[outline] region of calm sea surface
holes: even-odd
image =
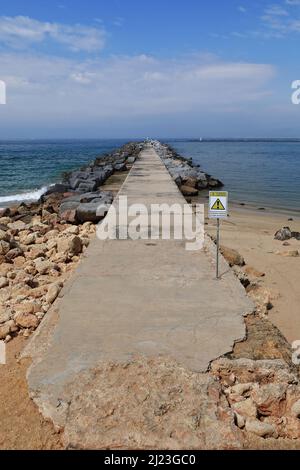
[[[251,203],[264,206],[286,209],[300,210],[300,141],[287,142],[273,141],[264,142],[246,141],[207,141],[169,140],[168,143],[184,156],[193,157],[194,162],[200,164],[204,171],[223,181],[232,201]],[[0,141],[0,206],[16,200],[32,199],[42,193],[49,184],[59,181],[63,171],[79,168],[103,153],[108,152],[124,144],[126,140],[66,140],[50,141],[18,141],[10,142]]]

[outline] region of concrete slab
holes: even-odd
[[[68,408],[76,391],[76,378],[80,379],[80,374],[93,370],[100,362],[121,363],[141,355],[156,357],[160,355],[170,357],[186,368],[197,372],[206,371],[212,360],[231,351],[234,343],[245,338],[245,326],[243,316],[253,311],[253,305],[225,262],[221,261],[222,279],[215,281],[214,250],[213,243],[207,240],[203,251],[186,251],[185,241],[163,240],[112,240],[100,241],[96,238],[91,244],[84,259],[63,292],[63,296],[55,305],[30,342],[23,355],[32,357],[33,362],[28,374],[28,381],[31,394],[45,416],[52,419],[57,426],[65,426]],[[143,151],[130,172],[118,196],[127,195],[129,203],[139,202],[148,206],[152,203],[185,204],[185,201],[161,160],[153,149],[148,148]]]

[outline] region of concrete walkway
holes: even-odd
[[[144,240],[114,240],[100,241],[96,238],[91,244],[83,261],[64,290],[64,295],[54,306],[29,344],[24,354],[32,357],[33,363],[29,371],[28,380],[31,393],[44,415],[51,418],[56,424],[64,426],[70,401],[76,390],[76,383],[81,372],[92,371],[98,364],[106,361],[120,363],[141,355],[170,357],[186,368],[195,371],[205,371],[212,360],[232,350],[234,342],[245,338],[244,316],[254,310],[242,287],[223,260],[221,266],[224,273],[222,280],[216,282],[213,253],[214,248],[209,241],[204,251],[186,251],[184,241]],[[148,206],[152,203],[184,204],[185,201],[159,157],[152,148],[146,148],[140,155],[118,195],[128,195],[128,203],[140,202]]]

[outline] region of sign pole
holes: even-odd
[[[216,279],[219,280],[219,257],[220,239],[220,220],[218,217],[217,222],[217,242],[216,259]]]

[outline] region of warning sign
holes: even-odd
[[[218,191],[218,192],[214,191],[216,192],[210,192],[209,195],[209,217],[212,218],[217,218],[221,219],[223,218],[227,218],[228,212],[228,192],[222,192]]]

